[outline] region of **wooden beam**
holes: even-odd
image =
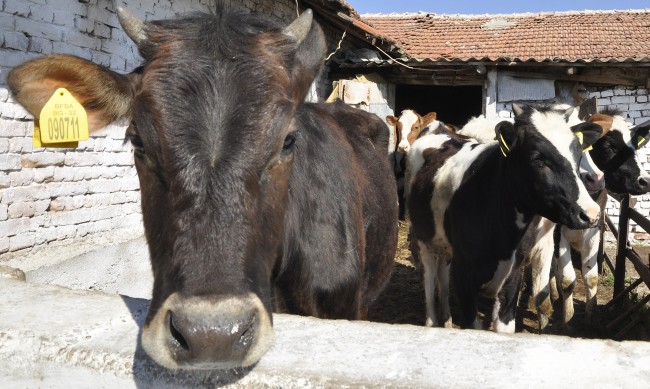
[[[568,75],[564,73],[552,72],[536,72],[514,71],[505,71],[500,74],[516,77],[524,78],[547,79],[566,81],[575,81],[598,84],[634,86],[646,85],[648,80],[647,76],[636,76],[624,75],[612,69],[610,74],[584,74]]]

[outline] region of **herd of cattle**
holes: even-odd
[[[91,132],[119,119],[130,123],[125,135],[132,145],[141,188],[143,218],[154,278],[152,301],[141,335],[143,349],[156,361],[167,368],[220,369],[253,365],[273,344],[272,311],[331,318],[361,319],[390,279],[397,243],[398,200],[396,182],[387,154],[390,128],[378,117],[341,104],[305,103],[304,99],[323,62],[327,44],[309,9],[286,28],[260,16],[223,9],[173,20],[143,22],[121,7],[117,10],[120,23],[145,60],[130,74],[119,74],[82,58],[66,55],[52,55],[30,61],[10,71],[8,83],[15,98],[36,117],[56,88],[65,87],[87,110]],[[513,105],[514,120],[483,124],[473,137],[435,120],[435,114],[420,117],[409,111],[387,121],[402,132],[399,148],[408,155],[405,188],[408,216],[425,271],[427,326],[450,326],[449,289],[451,281],[460,303],[461,316],[453,320],[463,328],[477,328],[476,307],[479,293],[495,297],[493,320],[495,330],[512,332],[523,263],[529,258],[537,281],[536,299],[541,317],[548,315],[548,280],[555,224],[563,226],[560,247],[561,291],[569,304],[575,276],[569,258],[569,246],[580,251],[591,306],[597,283],[593,253],[602,209],[589,195],[587,187],[604,194],[602,185],[618,193],[647,193],[650,178],[639,166],[634,153],[648,133],[648,128],[631,129],[619,113],[607,112],[585,116],[568,107],[534,107]],[[565,319],[573,310],[567,303]]]
[[[514,316],[520,291],[523,264],[530,264],[532,277],[532,294],[537,308],[540,330],[545,329],[551,312],[550,289],[556,286],[563,303],[563,325],[573,317],[573,291],[577,277],[571,260],[572,249],[580,259],[586,292],[586,314],[589,321],[595,310],[598,281],[597,255],[603,228],[603,215],[608,191],[638,195],[650,192],[650,177],[636,157],[636,150],[645,143],[649,127],[630,127],[621,112],[614,110],[595,112],[596,100],[591,98],[576,108],[560,105],[532,108],[513,105],[514,121],[491,121],[481,117],[473,119],[460,129],[437,121],[435,112],[422,116],[410,110],[405,110],[399,118],[391,116],[386,118],[396,134],[396,152],[406,153],[406,175],[403,186],[416,255],[423,264],[428,326],[451,326],[449,303],[449,280],[454,283],[461,316],[454,321],[464,328],[480,328],[476,313],[478,294],[495,299],[492,315],[492,328],[499,332],[514,332]],[[549,280],[553,261],[559,284]],[[435,300],[442,306],[436,310]]]

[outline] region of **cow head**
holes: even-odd
[[[255,364],[272,344],[271,277],[282,251],[284,213],[287,207],[288,183],[295,149],[300,147],[301,137],[293,118],[320,68],[326,47],[321,30],[312,20],[312,11],[306,11],[287,28],[257,16],[220,10],[210,15],[196,15],[176,20],[142,22],[125,10],[118,7],[119,20],[144,57],[144,64],[129,75],[122,75],[77,57],[58,55],[37,59],[15,68],[7,80],[17,100],[36,116],[55,88],[64,87],[87,109],[92,131],[120,119],[131,121],[125,135],[132,142],[141,189],[143,217],[154,277],[153,297],[142,333],[142,347],[155,361],[168,368],[222,369]]]
[[[599,221],[599,207],[591,198],[579,177],[578,166],[582,152],[582,147],[567,121],[573,109],[559,111],[548,107],[535,108],[527,106],[521,107],[513,103],[515,118],[514,124],[505,120],[496,126],[495,131],[504,158],[510,161],[506,180],[510,180],[508,185],[516,185],[511,191],[519,196],[517,208],[522,212],[541,215],[555,222],[577,229],[593,226]],[[586,133],[603,131],[599,126],[589,123],[573,129]],[[585,139],[594,139],[590,135]]]
[[[605,110],[601,113],[592,116],[588,121],[598,124],[603,127],[606,133],[599,141],[595,143],[590,153],[591,157],[599,168],[604,171],[606,186],[609,191],[621,194],[628,193],[634,195],[644,194],[650,191],[650,177],[637,157],[636,152],[639,148],[646,144],[650,126],[632,128],[625,120],[620,111],[612,110]]]
[[[408,153],[410,147],[413,143],[420,135],[424,129],[433,123],[436,119],[436,112],[431,112],[423,116],[422,116],[412,110],[404,110],[399,118],[392,116],[386,116],[387,123],[395,128],[397,147],[397,151]]]

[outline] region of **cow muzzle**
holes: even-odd
[[[254,294],[239,296],[197,296],[185,297],[175,293],[166,300],[148,324],[144,326],[142,334],[142,346],[149,356],[162,366],[172,369],[226,369],[249,366],[257,362],[271,347],[273,339],[273,332],[271,318],[260,299]]]

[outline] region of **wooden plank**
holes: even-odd
[[[626,257],[631,261],[640,277],[646,284],[650,289],[650,269],[633,249],[628,248],[626,251]]]
[[[647,232],[650,232],[650,220],[649,220],[637,211],[631,208],[630,209],[630,218],[634,221]]]
[[[614,282],[614,287],[613,296],[617,295],[624,290],[625,272],[626,258],[628,241],[629,219],[629,209],[630,211],[629,203],[630,195],[624,195],[621,202],[619,221],[619,233],[615,265]]]
[[[547,73],[541,72],[537,73],[533,72],[515,71],[508,71],[503,73],[514,77],[529,78],[536,78],[569,81],[576,81],[599,84],[633,86],[646,85],[647,76],[630,76],[618,74],[614,71],[610,74],[599,75],[595,74],[587,74],[583,75],[579,74],[575,75],[568,75],[564,73],[559,73],[551,72]]]

